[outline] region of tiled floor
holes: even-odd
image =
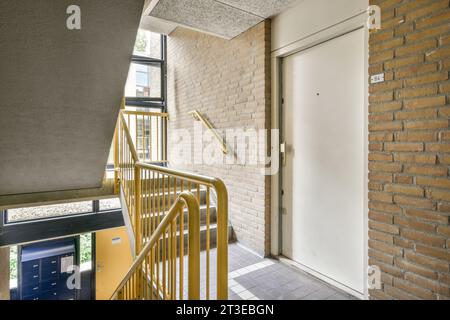
[[[301,271],[273,259],[263,259],[257,256],[236,244],[229,245],[229,300],[328,300],[345,300],[356,299],[349,295]]]

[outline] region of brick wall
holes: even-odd
[[[197,109],[218,129],[259,129],[270,128],[270,22],[263,22],[230,41],[178,27],[168,38],[168,102],[170,117],[169,134],[173,134],[175,129],[187,129],[193,135],[193,118],[187,112]],[[229,191],[229,218],[239,242],[261,254],[269,254],[270,192],[270,179],[262,175],[256,166],[234,164],[210,165],[177,164],[176,168],[182,168],[221,178],[225,181]]]
[[[450,157],[449,104],[450,84],[449,80],[450,58],[450,9],[448,0],[370,0],[371,4],[378,5],[382,8],[382,29],[370,34],[370,75],[385,72],[386,83],[370,85],[369,129],[370,133],[369,176],[369,264],[381,266],[384,289],[371,291],[371,297],[381,299],[450,299],[450,229],[449,225],[450,207],[450,182],[449,175]]]

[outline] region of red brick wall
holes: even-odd
[[[382,10],[382,29],[370,34],[370,75],[385,72],[386,82],[370,85],[369,112],[370,149],[369,156],[369,264],[380,266],[382,272],[383,290],[370,290],[372,299],[450,299],[450,228],[449,224],[450,208],[450,182],[449,175],[450,157],[449,104],[450,84],[449,80],[450,58],[450,15],[449,0],[370,0],[371,4],[380,6]]]

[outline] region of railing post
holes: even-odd
[[[114,300],[124,300],[124,296],[123,289],[119,290],[119,291],[117,295],[117,299]]]
[[[225,184],[217,178],[214,184],[217,194],[217,300],[228,300],[228,193]]]
[[[136,229],[135,236],[135,240],[136,256],[140,256],[139,255],[141,251],[142,244],[141,221],[141,171],[139,167],[134,162],[135,184],[135,231]],[[142,281],[140,269],[137,274],[136,293],[138,301],[141,299],[141,291]]]
[[[136,256],[140,254],[142,242],[141,235],[141,179],[141,172],[139,167],[135,164],[134,168],[135,184],[135,196],[134,194],[135,213],[134,218],[135,216],[135,240]]]
[[[121,119],[120,112],[125,109],[125,97],[123,97],[121,101],[121,104],[118,119],[116,124],[116,128],[114,134],[114,192],[117,196],[118,195],[120,191],[119,178],[119,172],[118,172],[120,164],[119,163],[119,129],[120,131],[119,127],[121,124]]]
[[[163,141],[162,140],[163,145],[164,155],[162,160],[165,161],[169,160],[168,159],[168,142],[167,144],[168,138],[168,119],[169,118],[165,117],[163,119],[165,130]],[[166,163],[167,165],[167,162]]]
[[[192,206],[192,203],[185,203],[189,206],[188,209],[188,215],[189,213],[188,222],[188,300],[200,300],[200,219],[199,206],[197,201],[195,199],[194,204],[196,205]],[[181,260],[184,257],[180,257]]]

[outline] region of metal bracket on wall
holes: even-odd
[[[206,128],[212,133],[221,146],[222,151],[224,154],[228,154],[228,147],[224,141],[224,140],[219,134],[209,121],[200,114],[197,110],[194,110],[189,112],[194,118],[197,121],[201,121]]]
[[[282,142],[280,145],[280,152],[282,159],[282,166],[286,166],[286,142]]]

